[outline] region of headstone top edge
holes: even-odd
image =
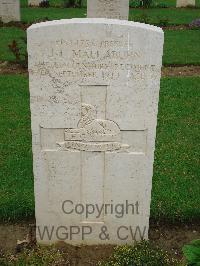
[[[146,29],[144,30],[149,30],[160,33],[164,34],[162,28],[155,26],[147,24],[137,22],[122,20],[115,19],[99,18],[74,18],[72,19],[66,19],[56,20],[45,22],[37,23],[30,26],[27,30],[27,32],[29,32],[33,30],[51,26],[65,25],[72,24],[99,24],[104,23],[107,25],[123,25],[132,27],[137,28]]]

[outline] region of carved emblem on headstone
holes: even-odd
[[[129,148],[129,145],[121,143],[121,134],[119,126],[113,121],[109,120],[97,119],[96,116],[96,110],[94,106],[89,104],[83,103],[81,111],[81,118],[77,125],[77,129],[65,129],[65,141],[61,143],[58,143],[60,149],[64,150],[68,150],[75,149],[73,150],[92,151],[105,151],[124,150]]]

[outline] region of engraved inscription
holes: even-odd
[[[88,0],[88,15],[86,16],[96,18],[94,17],[103,18],[101,17],[106,18],[119,19],[126,20],[128,19],[129,7],[128,3],[129,4],[128,0],[122,0],[124,1],[118,0]]]
[[[128,82],[137,81],[142,81],[153,72],[156,76],[159,71],[158,67],[154,65],[143,64],[139,63],[143,60],[144,55],[140,48],[136,48],[133,42],[126,37],[128,36],[121,36],[111,41],[109,37],[103,40],[91,39],[92,40],[84,39],[80,39],[74,40],[62,38],[51,41],[43,47],[41,43],[37,43],[38,49],[41,53],[45,53],[47,58],[46,60],[41,60],[29,67],[29,71],[31,74],[38,75],[40,78],[47,77],[52,80],[52,86],[60,87],[61,86],[69,86],[73,84],[95,83],[96,80],[100,84],[105,82],[107,83],[112,81],[114,82],[126,78]]]

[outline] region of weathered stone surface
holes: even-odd
[[[191,6],[195,6],[195,0],[177,0],[176,5],[176,7],[184,7]]]
[[[32,25],[28,30],[29,71],[32,124],[32,137],[34,165],[37,238],[39,243],[52,243],[59,240],[63,240],[71,244],[102,244],[109,243],[116,244],[133,243],[133,235],[137,241],[141,239],[140,232],[145,239],[148,235],[152,177],[156,130],[157,113],[160,83],[160,76],[162,60],[163,38],[162,30],[153,26],[132,22],[107,19],[74,19],[48,22]],[[50,238],[46,235],[41,238],[45,225],[52,234]],[[110,238],[105,240],[100,232],[106,228]],[[70,235],[70,229],[80,233]],[[82,230],[86,230],[89,235],[81,235]],[[90,213],[85,213],[88,208]]]
[[[31,6],[39,6],[42,1],[43,0],[28,0],[28,5]]]
[[[128,20],[129,12],[129,0],[87,0],[87,17],[90,18],[108,18],[115,19]]]
[[[20,21],[20,4],[19,0],[0,0],[0,20],[5,23],[7,23],[11,21]]]

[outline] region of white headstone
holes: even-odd
[[[32,141],[34,165],[37,238],[39,243],[51,243],[62,240],[72,244],[103,244],[107,243],[116,244],[133,243],[134,233],[136,240],[141,240],[140,234],[147,238],[148,234],[153,166],[156,131],[157,113],[159,94],[163,44],[163,33],[161,29],[153,26],[133,22],[105,19],[74,19],[48,22],[32,25],[28,30],[29,76],[30,84],[30,96],[32,120]],[[105,228],[109,234],[109,239],[104,240],[104,232]],[[43,230],[49,230],[50,236],[43,234]]]
[[[11,21],[20,21],[20,4],[19,0],[0,0],[0,20],[5,23],[7,23]]]
[[[184,7],[191,6],[195,6],[195,0],[177,0],[176,5],[176,7]]]
[[[87,17],[90,18],[108,18],[115,19],[128,20],[129,12],[129,0],[87,0]]]
[[[28,0],[28,5],[31,6],[39,6],[42,1],[43,0]]]

